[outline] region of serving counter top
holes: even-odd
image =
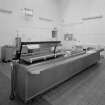
[[[44,62],[34,64],[28,65],[20,64],[16,64],[19,65],[23,66],[27,69],[25,70],[32,74],[39,74],[41,71],[46,70],[49,68],[51,68],[55,66],[60,66],[58,65],[64,64],[70,62],[72,62],[78,59],[83,58],[87,56],[91,55],[95,53],[97,53],[97,51],[88,51],[85,53],[83,53],[79,55],[72,56],[70,55],[66,56],[62,56],[58,58],[49,60],[45,60]]]

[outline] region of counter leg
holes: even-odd
[[[10,100],[14,100],[15,96],[15,75],[16,77],[15,72],[16,72],[14,68],[13,69],[13,64],[11,64],[11,88],[10,97],[9,95]]]

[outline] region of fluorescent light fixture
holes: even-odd
[[[104,17],[101,15],[99,16],[95,16],[83,18],[81,19],[85,21],[87,20],[100,19]]]
[[[6,13],[11,14],[13,12],[10,10],[8,10],[0,8],[0,12],[2,13]]]
[[[47,18],[43,17],[39,17],[39,20],[51,22],[54,20]]]

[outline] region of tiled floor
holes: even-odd
[[[105,105],[105,59],[102,59],[98,64],[93,66],[82,72],[77,75],[64,83],[58,86],[53,89],[52,89],[45,93],[40,97],[36,97],[38,98],[34,99],[33,102],[29,104],[32,105]],[[10,101],[8,97],[9,97],[10,89],[10,68],[9,64],[0,64],[0,99],[0,105],[24,105],[24,103],[23,103],[17,99],[13,101]]]

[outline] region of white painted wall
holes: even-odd
[[[58,10],[59,10],[58,7],[59,2],[56,0],[0,0],[0,8],[8,10],[12,10],[13,13],[11,14],[1,13],[0,11],[0,46],[7,44],[13,45],[16,35],[16,31],[18,31],[20,37],[22,37],[22,41],[42,41],[47,40],[45,41],[52,40],[51,35],[51,31],[55,26],[58,27],[58,34],[60,34],[60,29],[59,22],[60,22],[59,18],[60,16]],[[34,16],[32,17],[25,17],[23,11],[21,11],[25,8],[33,9],[34,12]],[[39,20],[39,16],[40,17],[48,18],[54,20],[51,22],[43,21]],[[58,38],[60,38],[59,36]]]
[[[58,40],[62,40],[63,42],[67,44],[67,42],[64,42],[64,34],[68,32],[71,33],[73,33],[76,38],[83,43],[90,43],[105,44],[105,28],[104,30],[105,24],[105,5],[104,7],[105,1],[103,0],[0,0],[0,8],[6,9],[8,10],[12,10],[13,13],[11,14],[1,13],[0,11],[0,46],[7,44],[14,44],[14,38],[16,37],[16,33],[17,29],[19,32],[19,36],[23,38],[21,39],[24,41],[35,41],[48,40],[52,40],[51,37],[51,31],[56,25],[58,28]],[[23,11],[21,10],[25,8],[29,8],[34,10],[34,16],[31,18],[29,18],[25,17]],[[80,20],[85,17],[95,16],[99,16],[97,15],[103,15],[103,17],[104,18],[100,19],[85,21]],[[43,17],[52,19],[54,21],[52,22],[48,22],[39,20],[39,17]],[[71,44],[71,42],[68,43]]]
[[[86,43],[91,43],[105,45],[105,0],[67,0],[66,5],[66,7],[63,12],[62,15],[64,19],[63,32],[66,33],[66,32],[73,33],[74,35],[77,39],[78,40],[85,44]],[[86,21],[82,21],[82,18],[94,16],[98,16],[101,15],[104,17],[101,19],[90,20]]]
[[[58,22],[59,18],[57,7],[56,1],[52,0],[0,0],[0,8],[6,9],[8,10],[12,10],[13,13],[11,14],[1,13],[0,11],[0,45],[8,44],[12,44],[14,39],[16,36],[16,32],[18,29],[19,33],[19,35],[23,38],[21,39],[26,41],[29,40],[34,40],[32,41],[39,40],[50,40],[51,38],[51,30],[52,30],[54,26],[58,26]],[[21,10],[25,8],[29,8],[34,10],[34,17],[25,17],[23,12]],[[52,22],[48,22],[39,20],[39,16],[40,17],[48,18],[53,20]]]

